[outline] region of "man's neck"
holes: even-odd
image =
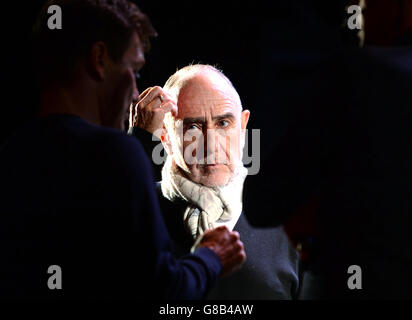
[[[41,104],[40,111],[38,115],[40,117],[46,116],[52,114],[67,114],[76,115],[91,123],[98,125],[101,125],[97,96],[94,92],[93,88],[89,86],[83,81],[80,81],[75,84],[67,86],[52,85],[42,92],[41,97]]]

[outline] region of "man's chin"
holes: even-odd
[[[205,186],[208,187],[212,188],[221,187],[225,186],[230,180],[230,176],[226,173],[222,174],[223,173],[217,173],[213,174],[213,173],[206,176],[202,176],[200,183]]]
[[[202,169],[202,171],[208,172],[213,171],[211,172],[218,170],[223,170],[226,166],[227,165],[220,164],[214,163],[216,164],[209,164],[201,165]]]
[[[223,164],[215,164],[211,165],[197,165],[194,169],[193,167],[189,169],[191,173],[183,172],[184,176],[190,180],[194,182],[210,188],[221,187],[225,186],[230,180],[232,176],[232,172],[228,166]]]

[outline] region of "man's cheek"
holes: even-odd
[[[230,135],[226,135],[226,136],[219,139],[216,158],[217,158],[217,163],[224,164],[228,165],[229,164],[233,163],[238,157],[239,150],[238,145],[238,140],[236,136]]]
[[[241,141],[242,137],[240,130],[239,132],[236,132],[236,134],[231,135],[230,140],[230,147],[228,150],[229,155],[231,160],[230,163],[233,164],[242,159],[242,145]]]
[[[189,166],[190,165],[203,164],[204,162],[205,155],[204,154],[204,146],[202,142],[198,139],[191,141],[185,141],[183,147],[183,151],[184,159],[185,163]]]
[[[132,102],[133,98],[135,92],[137,92],[135,80],[134,75],[129,73],[128,75],[127,84],[127,96],[129,101],[128,105]]]
[[[130,104],[132,100],[134,88],[134,80],[133,75],[128,72],[123,74],[123,76],[119,79],[118,86],[118,91],[117,91],[122,97],[125,100]]]

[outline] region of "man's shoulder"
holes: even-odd
[[[112,149],[120,154],[126,153],[127,154],[132,155],[135,153],[145,153],[139,140],[126,134],[125,132],[117,131],[109,131],[105,132],[104,138],[106,143],[106,147]]]
[[[134,171],[141,176],[150,173],[151,167],[148,159],[141,144],[137,139],[118,129],[96,125],[87,122],[80,118],[69,119],[65,116],[63,121],[59,124],[54,123],[54,130],[61,130],[63,135],[69,136],[68,139],[72,141],[72,149],[67,150],[70,154],[88,158],[91,161],[98,161],[97,166],[115,171],[118,176],[123,173],[128,176],[132,176]]]
[[[101,151],[106,159],[113,161],[119,165],[124,169],[127,169],[133,171],[139,171],[140,174],[143,173],[151,172],[151,164],[139,140],[122,132],[107,132],[103,142]]]
[[[95,144],[99,145],[99,147],[104,147],[101,149],[113,148],[117,151],[124,151],[136,149],[140,151],[142,150],[141,146],[137,139],[131,137],[121,130],[97,125],[87,124],[76,130],[76,134],[84,138],[86,143]]]
[[[92,151],[104,152],[106,157],[114,156],[116,159],[123,155],[125,159],[132,157],[137,154],[140,156],[145,153],[140,143],[137,138],[132,137],[125,132],[118,129],[96,125],[80,120],[77,124],[68,126],[68,131],[70,131],[70,135],[81,144]]]

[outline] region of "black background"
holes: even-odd
[[[317,64],[332,50],[338,49],[342,42],[342,24],[345,14],[344,8],[345,0],[326,1],[314,0],[296,0],[263,2],[253,1],[246,2],[232,1],[209,2],[203,1],[145,1],[134,1],[150,18],[159,35],[152,43],[152,51],[146,56],[147,63],[141,73],[142,79],[139,85],[140,92],[149,86],[158,85],[162,86],[170,75],[180,68],[190,63],[206,63],[214,65],[221,69],[231,80],[241,96],[243,106],[251,111],[250,128],[281,128],[282,118],[288,115],[288,106],[292,103],[300,103],[296,87],[311,90],[310,76],[316,69]],[[2,85],[2,94],[0,131],[0,142],[4,142],[8,135],[20,126],[31,119],[38,105],[38,97],[31,69],[30,50],[30,29],[44,1],[33,0],[24,2],[4,2],[2,11],[1,44],[3,54],[1,71]]]

